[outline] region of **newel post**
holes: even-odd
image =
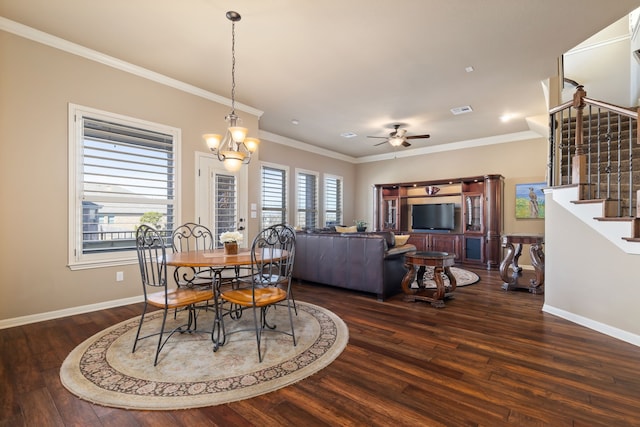
[[[586,158],[585,149],[583,143],[583,111],[585,106],[584,99],[587,94],[582,85],[578,85],[576,91],[573,96],[573,107],[576,111],[575,144],[575,151],[572,163],[572,184],[586,184]]]

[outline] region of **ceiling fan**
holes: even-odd
[[[429,134],[419,135],[412,135],[406,136],[406,129],[400,128],[401,124],[394,124],[393,126],[394,130],[386,137],[374,136],[367,136],[370,138],[383,138],[387,140],[377,144],[373,146],[378,146],[383,144],[387,142],[394,147],[402,146],[407,147],[412,145],[406,140],[413,139],[423,139],[431,137]]]

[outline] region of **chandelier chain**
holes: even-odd
[[[235,80],[235,23],[236,22],[232,21],[232,74],[232,86],[231,90],[232,106],[232,114],[236,115],[235,114],[235,85],[236,87]]]

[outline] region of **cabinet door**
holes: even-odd
[[[464,236],[464,255],[463,262],[484,263],[484,255],[485,251],[484,238],[481,236]]]
[[[381,230],[398,231],[399,229],[399,197],[389,197],[387,196],[382,198],[381,221]]]
[[[457,262],[461,259],[460,240],[459,235],[448,235],[430,234],[429,237],[430,242],[429,245],[429,250],[433,251],[444,252],[455,254]]]
[[[483,199],[484,197],[482,193],[463,193],[463,221],[464,219],[463,229],[464,233],[477,233],[482,234],[484,231],[483,204]]]
[[[419,235],[412,234],[408,240],[407,243],[416,246],[416,250],[419,251],[426,251],[427,249],[427,237],[426,235],[418,234]]]

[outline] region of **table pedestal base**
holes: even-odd
[[[450,268],[454,263],[454,255],[442,252],[416,252],[405,255],[405,264],[408,270],[403,279],[402,283],[402,287],[404,294],[404,301],[412,302],[419,301],[425,301],[431,303],[432,307],[441,308],[445,306],[444,301],[453,297],[453,292],[456,287],[456,281],[455,276],[451,273]],[[426,266],[434,267],[434,280],[436,284],[436,289],[426,289],[423,280],[424,271]],[[449,280],[449,286],[445,286],[443,278],[443,273]],[[417,278],[418,288],[412,288],[411,285]]]
[[[506,235],[502,237],[502,247],[507,249],[506,255],[500,265],[500,273],[501,277],[504,282],[502,286],[502,290],[527,289],[534,294],[544,294],[544,253],[542,249],[543,237],[536,235]],[[534,268],[536,277],[530,280],[528,284],[524,284],[518,283],[518,279],[521,275],[522,268],[518,264],[518,260],[522,252],[522,244],[529,244],[531,261]],[[512,276],[508,272],[510,267],[512,270]]]

